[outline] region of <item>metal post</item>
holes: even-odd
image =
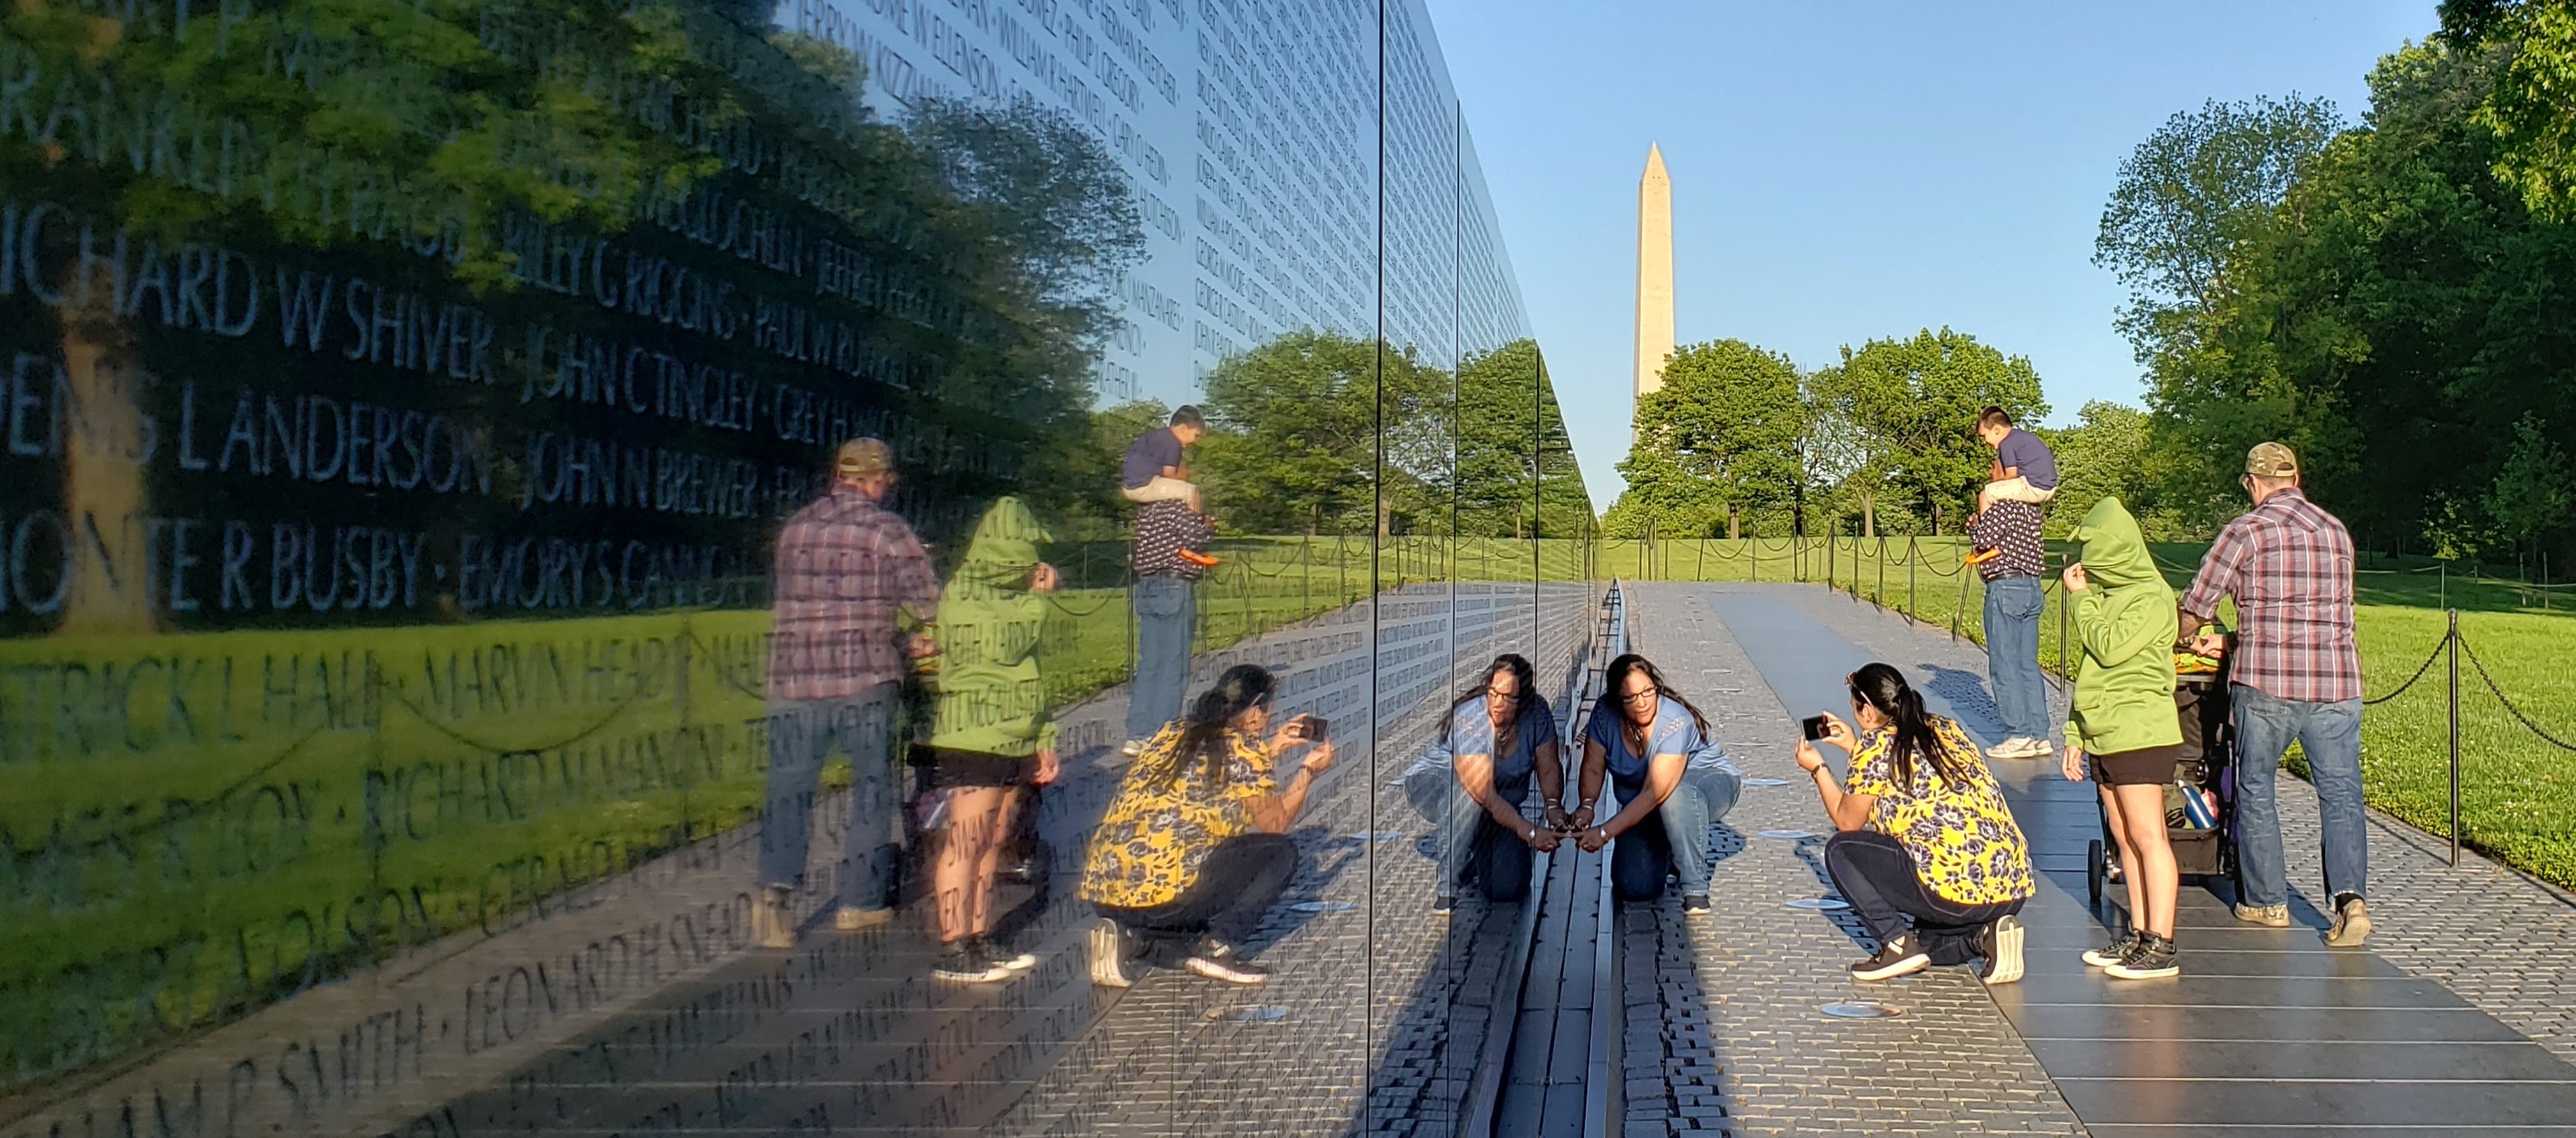
[[[2059,607],[2058,629],[2059,637],[2059,676],[2071,683],[2072,678],[2068,671],[2069,646],[2068,641],[2071,597],[2061,588],[2058,595]]]
[[[1917,611],[1916,567],[1921,559],[1914,535],[1909,535],[1907,547],[1909,556],[1907,582],[1908,591],[1907,618],[1912,621]]]
[[[2449,865],[2455,868],[2458,864],[2461,826],[2461,761],[2459,695],[2459,614],[2457,610],[2447,610],[2448,626],[2446,649],[2448,655],[2449,703],[2450,835]]]

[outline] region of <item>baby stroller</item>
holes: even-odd
[[[2236,756],[2228,681],[2234,642],[2232,635],[2214,665],[2192,656],[2187,646],[2176,646],[2177,676],[2175,699],[2183,740],[2175,778],[2164,787],[2168,832],[2180,877],[2237,881],[2234,768]],[[2088,900],[2098,908],[2106,883],[2120,883],[2122,872],[2106,811],[2101,813],[2102,836],[2089,842],[2087,862]],[[2186,794],[2200,797],[2198,804],[2186,802]]]

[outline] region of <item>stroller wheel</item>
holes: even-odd
[[[2099,838],[2088,841],[2086,870],[2089,902],[2098,907],[2101,901],[2106,863],[2106,853],[2104,844]]]

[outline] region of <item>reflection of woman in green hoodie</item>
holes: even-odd
[[[1036,657],[1052,591],[1058,586],[1056,570],[1038,559],[1038,544],[1051,539],[1019,498],[998,499],[976,526],[962,563],[942,593],[938,611],[940,654],[931,681],[936,703],[928,745],[937,785],[947,791],[947,824],[932,873],[941,951],[934,975],[960,982],[996,982],[1035,964],[1034,957],[989,943],[995,882],[1022,787],[1052,783],[1058,771],[1057,739]]]
[[[2116,498],[2103,498],[2092,507],[2071,536],[2083,544],[2080,560],[2066,568],[2063,578],[2083,652],[2072,699],[2063,772],[2071,782],[2084,779],[2088,754],[2128,887],[2131,931],[2086,954],[2086,961],[2126,980],[2179,974],[2173,937],[2179,879],[2166,827],[2164,787],[2175,779],[2182,738],[2175,701],[2176,675],[2170,650],[2176,633],[2175,595],[2155,564],[2136,521]]]

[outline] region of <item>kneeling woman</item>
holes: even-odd
[[[1126,772],[1091,840],[1079,894],[1106,918],[1091,932],[1091,963],[1094,982],[1123,988],[1133,982],[1133,962],[1185,954],[1184,966],[1207,977],[1237,984],[1260,983],[1268,972],[1243,956],[1243,948],[1298,868],[1299,854],[1286,832],[1302,812],[1314,780],[1334,762],[1334,746],[1317,738],[1303,716],[1273,727],[1270,708],[1276,681],[1267,669],[1237,664],[1191,704],[1183,719],[1157,733]],[[1271,776],[1276,762],[1302,749],[1303,758],[1284,790]]]
[[[1440,877],[1433,904],[1435,914],[1452,910],[1461,880],[1480,876],[1488,899],[1518,902],[1528,894],[1533,851],[1555,850],[1567,818],[1560,805],[1564,790],[1556,721],[1547,703],[1536,694],[1533,668],[1523,656],[1507,653],[1494,659],[1481,686],[1458,701],[1431,747],[1404,775],[1408,801],[1425,820],[1436,823]],[[1546,825],[1531,824],[1520,811],[1534,778],[1543,793]]]
[[[2011,983],[2022,975],[2022,929],[2016,915],[2035,891],[2026,842],[1980,754],[1955,721],[1929,714],[1899,670],[1885,663],[1870,663],[1849,676],[1850,699],[1858,731],[1838,717],[1826,715],[1825,741],[1851,753],[1847,783],[1838,787],[1814,742],[1800,742],[1795,759],[1813,777],[1825,809],[1839,832],[1826,841],[1824,863],[1836,887],[1881,946],[1876,954],[1850,967],[1856,980],[1885,980],[1936,965],[1984,960],[1980,976],[1989,984]]]
[[[1606,669],[1606,695],[1587,721],[1580,781],[1580,807],[1571,820],[1580,848],[1596,853],[1614,838],[1638,831],[1612,855],[1613,888],[1623,900],[1646,900],[1660,894],[1668,870],[1679,876],[1685,912],[1704,912],[1709,909],[1711,826],[1731,809],[1741,792],[1741,775],[1715,740],[1708,738],[1706,717],[1666,683],[1657,669],[1641,655],[1629,654],[1615,658]],[[1606,774],[1621,808],[1608,821],[1593,826],[1592,807]]]

